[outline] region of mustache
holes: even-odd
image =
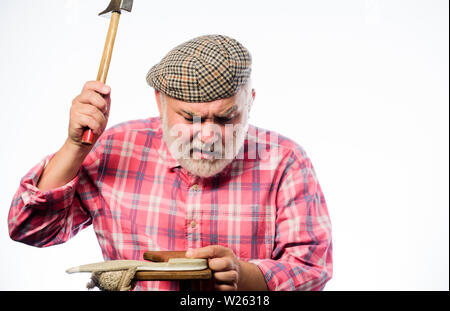
[[[214,143],[204,143],[198,140],[194,140],[189,144],[190,146],[190,152],[198,152],[206,154],[213,156],[221,156],[223,148],[222,143],[218,143],[217,141]]]

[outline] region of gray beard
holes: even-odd
[[[193,141],[187,149],[190,152],[181,157],[175,157],[172,151],[170,151],[179,164],[190,173],[195,176],[206,178],[213,176],[223,171],[227,165],[231,163],[239,152],[242,147],[243,147],[247,133],[248,127],[248,117],[245,115],[245,122],[243,125],[243,131],[233,132],[233,147],[236,146],[233,150],[232,156],[230,156],[214,159],[194,159],[190,157],[192,146],[203,144],[199,141]],[[177,138],[170,135],[170,130],[166,116],[166,110],[162,117],[162,122],[163,138],[170,150],[173,143]],[[222,150],[226,149],[222,144]]]

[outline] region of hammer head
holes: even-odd
[[[111,0],[107,8],[98,15],[104,15],[109,16],[111,13],[116,12],[121,13],[122,11],[126,11],[131,12],[133,3],[133,0]]]

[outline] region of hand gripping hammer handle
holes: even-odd
[[[117,12],[112,12],[110,22],[109,29],[107,35],[102,57],[97,77],[97,81],[106,82],[108,72],[112,54],[116,35],[121,13]],[[94,138],[94,134],[92,130],[88,128],[86,128],[83,133],[82,138],[82,144],[92,145]]]

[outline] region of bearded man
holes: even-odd
[[[263,130],[247,123],[256,92],[251,85],[251,56],[247,49],[236,40],[223,35],[206,35],[188,41],[176,47],[147,73],[147,83],[154,88],[160,117],[125,122],[105,130],[110,110],[110,88],[99,81],[86,82],[82,91],[73,101],[70,114],[68,137],[60,151],[46,157],[22,178],[20,186],[12,201],[9,216],[9,231],[12,239],[38,247],[46,247],[64,242],[92,223],[105,260],[128,259],[140,261],[147,250],[187,250],[186,257],[207,258],[214,277],[214,289],[219,290],[322,290],[332,274],[331,226],[325,200],[310,160],[298,144],[272,131]],[[138,281],[135,290],[179,290],[179,281]],[[95,146],[81,143],[83,132],[88,126],[95,134]]]

